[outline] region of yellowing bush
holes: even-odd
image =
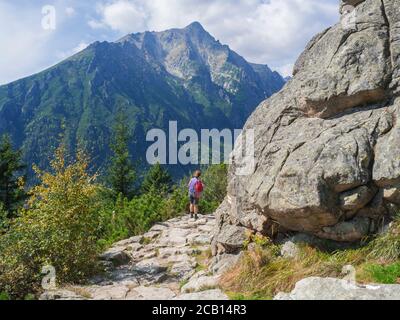
[[[56,151],[55,158],[51,163],[52,173],[45,172],[35,169],[41,182],[38,186],[33,188],[30,193],[29,208],[21,212],[21,216],[13,221],[8,232],[0,237],[0,292],[5,292],[14,297],[22,297],[31,292],[37,292],[40,288],[42,267],[49,264],[55,268],[58,283],[79,282],[94,271],[95,262],[98,253],[96,236],[99,224],[99,217],[97,211],[97,187],[94,182],[94,178],[87,173],[88,161],[82,152],[78,152],[75,162],[67,165],[65,150],[62,146]]]

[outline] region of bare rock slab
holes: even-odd
[[[229,300],[228,296],[218,289],[213,289],[215,290],[210,290],[194,293],[183,294],[175,298],[174,300],[211,300],[218,301]]]
[[[126,300],[170,300],[176,297],[176,295],[172,290],[168,288],[158,287],[147,287],[141,286],[143,287],[137,287],[130,291],[126,297]]]
[[[187,284],[182,287],[181,292],[184,293],[198,292],[202,291],[216,288],[218,285],[219,280],[220,276],[202,276],[200,277],[195,277],[190,280]]]
[[[400,300],[400,285],[372,285],[362,286],[345,280],[330,278],[320,278],[314,277],[305,279],[299,282],[291,293],[287,294],[283,293],[278,294],[275,298],[275,300]]]

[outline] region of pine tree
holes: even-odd
[[[149,171],[148,171],[142,184],[142,192],[145,193],[156,190],[162,193],[166,193],[170,191],[173,182],[171,177],[167,170],[166,170],[158,163],[151,167]]]
[[[15,151],[13,148],[10,137],[8,135],[4,135],[1,140],[0,145],[0,202],[2,202],[4,210],[10,215],[16,210],[18,206],[25,197],[25,194],[23,190],[23,177],[21,174],[26,167],[26,166],[22,164],[21,159],[22,155],[20,150]]]
[[[131,195],[135,178],[135,172],[131,160],[128,145],[130,137],[128,124],[127,124],[125,112],[121,111],[117,114],[116,118],[111,146],[110,146],[113,153],[111,160],[111,165],[109,169],[108,178],[110,184],[117,197],[120,193],[127,198]]]

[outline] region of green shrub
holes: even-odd
[[[202,176],[202,180],[205,185],[205,187],[202,199],[200,203],[200,211],[204,213],[213,213],[220,205],[223,201],[226,195],[227,191],[227,164],[221,164],[219,165],[212,165],[207,168],[204,172]]]
[[[172,194],[170,195],[168,203],[170,207],[169,210],[172,211],[170,215],[175,216],[183,214],[188,213],[189,200],[188,193],[188,185],[189,179],[190,178],[186,177],[182,179],[174,186],[174,188]]]
[[[398,283],[398,279],[400,279],[400,263],[394,263],[396,264],[386,265],[388,266],[380,265],[371,265],[365,268],[370,273],[372,277],[377,283],[390,284],[394,284]]]
[[[5,233],[8,228],[10,220],[8,218],[8,213],[4,208],[3,204],[0,201],[0,235],[4,233]]]
[[[98,231],[99,222],[96,197],[98,188],[94,183],[93,178],[87,174],[87,158],[81,153],[77,153],[77,160],[71,164],[67,165],[64,147],[60,147],[56,152],[55,158],[51,163],[54,173],[46,173],[36,170],[41,183],[30,191],[29,208],[21,212],[21,216],[12,221],[9,231],[0,237],[0,292],[6,292],[12,297],[23,298],[27,293],[38,292],[42,277],[41,270],[43,266],[50,265],[55,268],[58,283],[80,282],[93,272],[98,252],[96,235]]]
[[[178,215],[182,212],[177,209],[181,204],[179,192],[175,192],[170,195],[164,195],[153,190],[149,192],[136,197],[131,200],[119,196],[114,206],[108,206],[101,211],[102,221],[102,228],[103,232],[102,237],[101,244],[107,246],[113,244],[114,242],[147,232],[155,223],[165,221]]]
[[[10,298],[8,294],[4,292],[0,292],[0,301],[3,301],[10,300]]]

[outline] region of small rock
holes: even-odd
[[[126,264],[130,261],[130,256],[125,252],[125,248],[123,247],[113,247],[101,255],[100,258],[101,260],[108,261],[112,262],[116,267]]]
[[[129,288],[124,285],[111,285],[109,286],[101,286],[85,287],[85,291],[87,291],[91,296],[93,300],[121,300],[125,299],[127,292],[128,294]]]
[[[384,199],[394,204],[400,205],[400,186],[395,186],[397,187],[388,187],[384,189],[384,196],[383,194]]]
[[[299,253],[299,249],[296,244],[290,241],[288,241],[282,246],[281,253],[282,257],[283,257],[287,259],[293,259],[297,258],[300,252]]]
[[[204,291],[201,292],[184,294],[177,297],[173,300],[187,300],[185,301],[194,300],[200,300],[198,301],[207,300],[220,301],[229,300],[228,296],[224,294],[221,290],[217,289],[212,290]]]
[[[217,238],[218,243],[224,247],[227,253],[233,253],[243,248],[244,243],[247,239],[247,229],[243,227],[225,224],[218,233]]]
[[[184,293],[198,292],[200,291],[209,290],[214,288],[218,286],[219,278],[221,277],[217,276],[200,276],[202,277],[197,277],[190,279],[190,280],[187,284],[182,287],[181,292]]]
[[[376,188],[372,188],[365,186],[361,186],[361,187],[345,192],[340,195],[340,201],[341,209],[346,210],[344,211],[358,210],[364,207],[373,199],[377,192]]]
[[[137,236],[124,240],[120,241],[114,244],[114,247],[123,247],[134,244],[137,244],[141,242],[143,238],[143,236]]]
[[[187,254],[179,254],[177,255],[169,256],[166,260],[167,263],[185,262],[189,262],[193,265],[195,266],[195,258],[190,256]]]
[[[199,233],[201,234],[195,234],[187,238],[190,245],[202,245],[211,244],[212,236],[209,234]]]
[[[273,300],[400,300],[400,285],[370,285],[362,286],[346,280],[331,278],[323,278],[314,277],[310,278],[304,279],[297,283],[295,288],[290,294],[282,293],[278,294]]]
[[[188,255],[192,254],[196,251],[195,249],[184,246],[182,247],[174,247],[160,248],[158,251],[158,257],[162,259],[177,255],[183,254],[187,254]]]
[[[353,242],[358,241],[362,239],[368,235],[372,230],[373,225],[370,218],[364,217],[358,217],[351,220],[341,222],[331,227],[326,227],[322,230],[316,234],[322,238],[338,241],[347,242]]]
[[[188,261],[184,261],[176,263],[171,267],[169,273],[172,275],[178,278],[178,279],[185,280],[189,279],[195,272],[196,263],[193,264],[192,262]]]
[[[172,280],[170,276],[166,273],[162,272],[164,273],[154,274],[143,274],[139,275],[138,280],[142,286],[151,286],[155,285],[168,283]]]
[[[39,300],[87,300],[84,297],[79,295],[74,292],[67,290],[57,290],[53,291],[47,291],[42,294],[39,298]]]
[[[187,237],[191,232],[188,230],[175,228],[171,228],[168,232],[162,234],[161,237],[157,240],[157,244],[161,246],[167,247],[174,246],[182,246],[186,245],[187,241]]]
[[[161,265],[159,260],[155,258],[144,260],[136,264],[133,268],[133,270],[138,272],[141,273],[151,274],[153,275],[161,273],[166,271],[168,267]]]
[[[202,225],[198,227],[198,230],[202,233],[210,234],[212,233],[214,229],[214,225],[212,223],[211,225],[207,224],[208,225]]]
[[[148,232],[143,235],[143,239],[148,239],[153,240],[160,236],[161,232],[159,231],[150,231]]]
[[[127,245],[126,250],[133,253],[138,251],[142,249],[143,247],[144,246],[139,243],[134,243]]]
[[[221,274],[225,272],[236,265],[239,261],[242,256],[242,253],[241,253],[237,255],[231,254],[225,254],[218,256],[215,257],[214,260],[209,269],[213,274],[217,275]]]
[[[162,301],[166,300],[170,300],[176,297],[176,295],[173,291],[168,288],[156,287],[146,287],[143,286],[135,288],[134,289],[130,291],[126,297],[126,300],[162,300]]]
[[[148,253],[143,256],[143,259],[147,260],[148,259],[155,258],[157,255],[155,251],[152,251]]]
[[[148,231],[151,232],[162,232],[168,229],[168,225],[163,224],[159,223],[160,224],[156,224]]]

